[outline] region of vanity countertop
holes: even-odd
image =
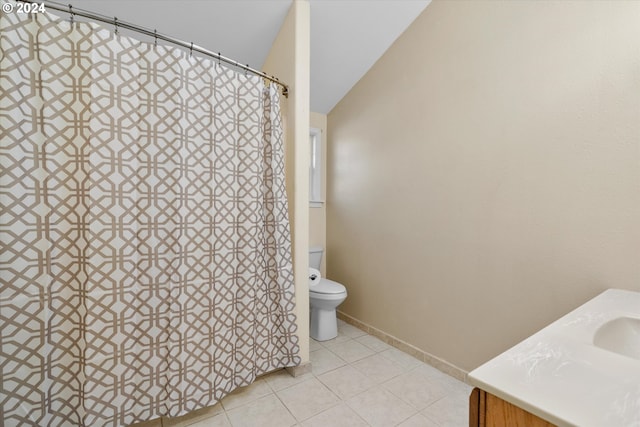
[[[558,426],[640,427],[640,359],[636,353],[640,334],[640,292],[609,289],[510,349],[469,373],[468,378],[469,383]],[[627,355],[602,348],[602,335],[611,342],[621,342]]]

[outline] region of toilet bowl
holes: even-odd
[[[338,335],[337,327],[336,308],[347,298],[347,290],[343,285],[334,281],[322,278],[312,280],[310,276],[309,283],[310,319],[310,336],[317,341],[324,341],[332,339]],[[310,251],[310,267],[317,271],[320,266],[322,254],[322,248],[312,248]]]

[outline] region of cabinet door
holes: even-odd
[[[475,388],[470,395],[469,426],[472,427],[554,427],[554,425],[524,410],[480,389]]]

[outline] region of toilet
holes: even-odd
[[[310,336],[317,341],[324,341],[332,339],[338,335],[337,327],[336,308],[347,298],[347,290],[342,284],[323,278],[316,280],[314,284],[310,276],[309,283],[310,317]],[[323,248],[319,247],[312,247],[309,252],[309,267],[319,271],[323,253]]]

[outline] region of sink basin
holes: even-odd
[[[628,317],[620,317],[607,322],[598,329],[594,337],[594,345],[606,350],[640,360],[640,319]]]

